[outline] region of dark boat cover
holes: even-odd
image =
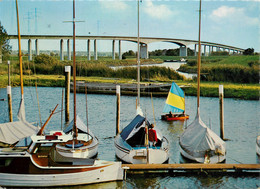
[[[142,128],[146,127],[145,126],[144,121],[145,123],[145,118],[143,116],[139,115],[138,115],[132,120],[133,121],[129,123],[131,124],[129,124],[122,130],[121,134],[120,134],[123,140],[127,140],[133,136]],[[146,121],[148,125],[148,127],[150,127],[150,123],[147,121]]]

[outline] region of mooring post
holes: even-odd
[[[8,105],[9,117],[9,121],[12,122],[13,122],[12,109],[12,105],[11,90],[11,86],[7,86],[7,91],[8,101]]]
[[[69,121],[69,106],[70,100],[69,102],[70,96],[70,84],[71,66],[65,66],[65,122],[68,123]]]
[[[116,112],[117,112],[116,117],[116,127],[117,125],[116,130],[116,136],[120,131],[120,85],[116,85],[116,92],[117,100],[117,104],[116,109],[117,107]]]
[[[220,112],[220,136],[223,141],[224,139],[224,111],[223,98],[224,94],[223,89],[223,85],[219,85],[219,103],[220,107],[219,105],[220,110],[219,108]]]
[[[7,89],[8,103],[9,119],[10,122],[13,122],[12,109],[12,103],[11,88],[10,73],[10,61],[8,60],[8,83]]]

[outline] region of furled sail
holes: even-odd
[[[19,121],[13,122],[4,123],[0,124],[0,142],[2,142],[8,144],[13,144],[21,140],[22,139],[30,136],[37,133],[38,132],[38,128],[33,125],[32,124],[27,122],[25,118],[25,113],[24,102],[23,97],[21,100],[18,116]]]
[[[163,111],[165,113],[169,113],[171,111],[173,113],[180,113],[184,112],[185,108],[185,100],[184,91],[174,82],[172,82],[172,85],[168,94]]]

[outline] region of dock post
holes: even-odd
[[[11,89],[10,74],[10,61],[8,60],[8,83],[7,89],[8,103],[9,119],[10,122],[13,122],[12,109],[12,102]]]
[[[65,122],[68,123],[69,121],[69,104],[70,100],[69,102],[70,96],[70,84],[71,66],[65,66]]]
[[[117,100],[117,104],[116,108],[117,106],[116,113],[117,111],[116,118],[116,136],[120,131],[120,85],[116,85],[116,92]]]
[[[224,139],[224,111],[223,98],[224,94],[223,89],[223,85],[219,85],[219,103],[220,107],[219,105],[220,110],[219,108],[220,112],[220,136],[223,141]]]

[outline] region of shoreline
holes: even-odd
[[[219,84],[224,85],[224,98],[232,98],[244,100],[259,100],[260,93],[259,95],[260,88],[259,84],[236,84],[232,83],[202,82],[201,85],[201,97],[219,97],[218,90]],[[121,95],[136,96],[136,81],[132,79],[107,78],[101,77],[78,77],[76,82],[86,82],[88,86],[88,93],[103,94],[116,94],[115,89],[115,85],[121,85]],[[65,87],[65,76],[61,75],[24,75],[24,86],[34,86],[37,81],[37,86],[42,87]],[[143,96],[150,96],[152,91],[153,96],[161,97],[166,97],[168,94],[171,85],[171,81],[153,81],[152,80],[145,82],[141,82],[142,89],[140,94]],[[185,81],[177,80],[176,83],[183,88],[186,96],[197,96],[197,89],[196,82],[189,81]],[[11,83],[13,87],[18,87],[20,83],[19,79],[20,75],[13,75]],[[0,80],[0,88],[6,88],[8,81],[7,75],[3,75],[3,76]]]

